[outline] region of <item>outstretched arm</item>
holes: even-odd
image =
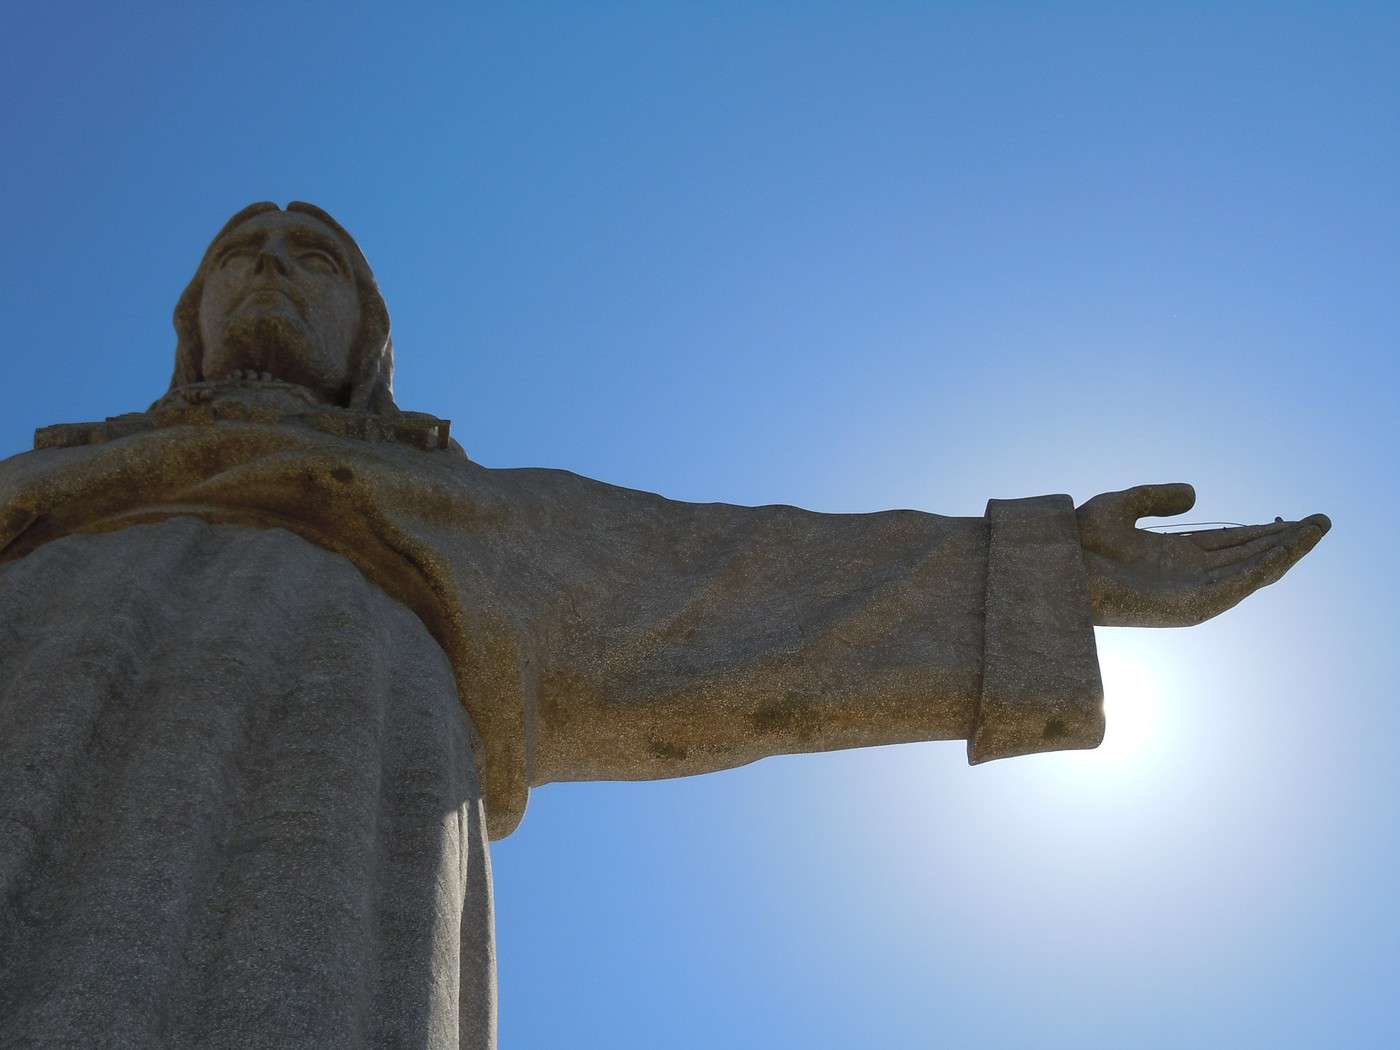
[[[1104,728],[1092,625],[1172,626],[1199,623],[1281,576],[1327,531],[1327,518],[1187,535],[1160,535],[1134,528],[1138,517],[1184,512],[1195,499],[1189,485],[1145,486],[1095,497],[1077,510],[1065,495],[990,501],[984,518],[952,518],[910,511],[855,515],[817,514],[786,506],[752,507],[678,502],[552,470],[492,471],[524,540],[538,588],[529,618],[540,642],[531,671],[531,781],[664,778],[730,767],[768,755],[932,739],[966,739],[972,762],[1040,751],[1096,746]]]
[[[731,767],[768,755],[931,739],[969,739],[973,761],[1032,751],[1093,746],[1102,735],[1101,703],[1085,573],[1069,497],[992,502],[987,518],[952,518],[910,511],[855,515],[817,514],[793,508],[681,503],[555,471],[489,471],[508,514],[510,544],[529,558],[510,578],[510,591],[530,602],[520,619],[534,635],[527,690],[530,780],[641,779],[684,775]]]

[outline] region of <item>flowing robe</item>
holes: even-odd
[[[507,835],[521,819],[530,786],[561,780],[663,778],[731,767],[768,755],[929,739],[967,739],[971,761],[1098,743],[1103,717],[1087,590],[1071,502],[1064,496],[990,502],[986,518],[951,518],[905,510],[855,516],[678,502],[552,470],[486,470],[433,430],[335,410],[288,415],[217,403],[39,433],[40,449],[0,463],[0,1044],[20,1046],[494,1046],[495,1018],[488,838]]]

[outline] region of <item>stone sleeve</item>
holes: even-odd
[[[967,744],[970,763],[1047,751],[1096,747],[1104,734],[1103,693],[1098,665],[1087,582],[1072,499],[1064,494],[988,502],[986,513],[989,533],[986,579],[982,682],[975,723]]]

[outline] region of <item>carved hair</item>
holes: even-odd
[[[284,210],[313,216],[336,234],[351,265],[361,307],[359,327],[351,353],[350,384],[339,403],[344,407],[375,413],[394,413],[398,411],[392,395],[393,355],[389,314],[366,258],[350,234],[326,212],[312,204],[293,201]],[[173,321],[177,334],[176,361],[170,389],[205,380],[202,371],[203,348],[198,315],[204,282],[216,246],[229,232],[258,214],[282,210],[272,202],[258,202],[245,207],[228,220],[206,250],[193,277],[176,304]]]

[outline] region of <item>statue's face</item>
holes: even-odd
[[[201,371],[206,380],[219,380],[238,370],[250,370],[310,388],[331,403],[338,399],[350,381],[351,354],[360,322],[360,302],[350,262],[333,231],[310,215],[278,211],[259,214],[221,237],[214,247],[199,303],[199,322],[203,353]]]

